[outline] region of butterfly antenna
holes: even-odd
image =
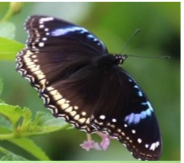
[[[135,57],[148,58],[153,58],[166,59],[170,59],[172,57],[168,56],[146,56],[136,55],[132,55],[126,54],[127,57]]]
[[[140,29],[137,29],[131,36],[125,44],[123,48],[121,54],[123,52],[129,43],[135,36],[136,35],[140,32]]]
[[[148,56],[134,55],[127,54],[123,55],[127,57],[125,58],[129,57],[133,57],[148,58],[153,58],[166,59],[170,59],[170,56]],[[122,52],[123,52],[132,39],[140,32],[140,29],[139,29],[135,30],[135,31],[128,40],[125,44],[122,50]]]

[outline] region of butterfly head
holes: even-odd
[[[115,54],[114,56],[115,58],[115,62],[119,65],[123,64],[123,63],[128,56],[129,55],[124,54],[124,55]]]
[[[107,55],[100,57],[98,57],[94,58],[94,62],[97,66],[98,68],[103,69],[107,69],[113,66],[114,65],[121,65],[128,56],[126,54],[124,55],[114,54],[116,55]]]

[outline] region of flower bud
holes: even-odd
[[[10,8],[12,11],[12,13],[16,13],[20,11],[23,5],[23,2],[10,2]]]

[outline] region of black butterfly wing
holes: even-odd
[[[74,120],[71,115],[68,115],[68,113],[71,108],[67,110],[65,110],[71,100],[64,97],[62,91],[68,92],[67,95],[73,99],[72,97],[78,93],[74,92],[70,92],[70,89],[67,89],[66,84],[71,80],[66,80],[72,76],[72,75],[83,69],[90,63],[92,58],[99,56],[107,55],[108,51],[102,42],[95,36],[87,31],[86,29],[67,22],[56,18],[44,16],[32,16],[27,20],[25,24],[25,28],[29,35],[27,42],[27,47],[18,53],[17,58],[17,71],[25,78],[39,91],[40,95],[43,99],[46,106],[52,110],[54,115],[60,114],[69,122],[73,123],[78,128],[76,115]],[[95,129],[92,127],[88,127],[86,132],[91,132]],[[81,113],[77,105],[75,108],[76,114]],[[79,126],[85,128],[86,123],[90,122],[86,121]],[[62,85],[64,89],[58,90]],[[71,111],[73,116],[74,112]]]
[[[28,48],[29,48],[35,51],[39,50],[40,53],[40,51],[45,52],[43,51],[50,52],[58,52],[66,54],[82,56],[87,56],[92,57],[100,55],[108,54],[108,52],[105,46],[95,35],[91,33],[86,29],[73,24],[63,20],[52,17],[44,16],[32,16],[26,21],[25,25],[25,29],[28,31],[29,37],[27,43]]]
[[[86,65],[90,59],[96,56],[105,55],[109,54],[107,50],[103,43],[95,36],[87,31],[86,29],[67,22],[56,18],[44,16],[31,16],[25,24],[25,28],[28,32],[29,36],[27,43],[27,48],[19,53],[17,57],[18,62],[17,63],[23,66],[28,67],[30,71],[34,71],[40,66],[41,70],[44,71],[45,76],[49,79],[55,80],[55,78],[58,78],[58,74],[60,74],[60,80],[62,77],[66,77],[74,71]],[[42,74],[39,70],[38,73]]]
[[[41,92],[41,95],[44,99],[46,106],[54,111],[53,114],[57,117],[64,117],[66,121],[70,122],[72,124],[77,128],[81,130],[85,131],[89,133],[96,131],[96,128],[92,126],[91,120],[91,116],[96,105],[97,104],[100,97],[100,92],[102,91],[102,87],[105,79],[102,73],[92,65],[89,65],[82,69],[81,69],[69,77],[69,78],[55,82],[52,86],[49,86]]]
[[[159,160],[162,149],[162,142],[161,138],[158,124],[152,107],[148,99],[144,93],[132,77],[127,74],[124,70],[119,67],[114,68],[116,69],[111,69],[111,72],[108,73],[106,79],[103,84],[103,90],[101,90],[101,96],[99,101],[94,110],[93,115],[91,122],[98,130],[106,132],[112,136],[116,137],[122,143],[131,151],[134,157],[143,160]]]

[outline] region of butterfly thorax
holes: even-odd
[[[95,64],[96,64],[98,68],[103,69],[107,69],[113,67],[115,65],[121,65],[127,57],[127,55],[122,55],[117,54],[113,55],[107,55],[100,57],[96,58],[95,60]]]

